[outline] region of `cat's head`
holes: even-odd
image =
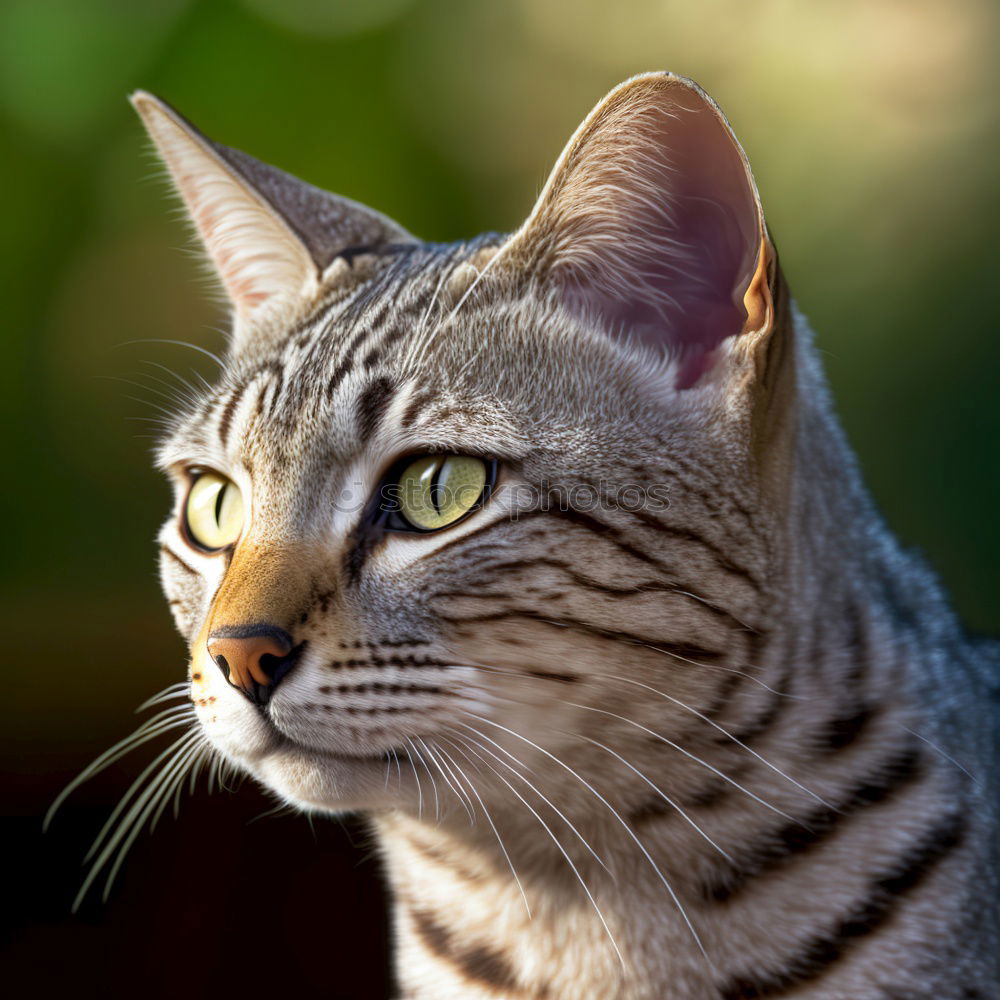
[[[631,730],[614,718],[651,701],[659,720],[686,717],[680,707],[641,691],[640,684],[703,711],[733,674],[723,664],[744,652],[766,614],[774,513],[780,509],[789,353],[776,260],[746,158],[717,106],[691,81],[660,72],[631,79],[603,100],[573,135],[529,217],[516,233],[443,246],[424,244],[375,211],[317,189],[206,138],[160,101],[140,92],[133,101],[162,155],[234,309],[229,353],[217,384],[177,420],[159,455],[176,488],[176,507],[162,530],[162,578],[179,627],[190,644],[191,691],[204,732],[227,758],[297,805],[326,809],[428,806],[431,781],[446,813],[470,797],[460,774],[475,767],[495,790],[511,779],[505,754],[526,762],[539,753],[602,753],[593,742],[623,746]]]

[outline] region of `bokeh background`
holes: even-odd
[[[259,816],[273,805],[251,787],[208,797],[203,786],[151,835],[140,838],[106,905],[94,893],[76,917],[69,913],[86,844],[154,750],[139,751],[75,794],[45,838],[39,817],[58,790],[92,757],[130,730],[133,706],[184,673],[184,651],[157,591],[153,539],[169,496],[148,462],[163,364],[184,377],[213,368],[197,351],[153,340],[180,340],[219,351],[224,323],[125,95],[140,85],[166,97],[213,137],[385,211],[427,239],[446,240],[519,223],[572,128],[614,83],[642,69],[670,68],[698,79],[724,106],[750,155],[787,274],[801,306],[813,321],[841,411],[877,501],[904,541],[925,551],[970,627],[988,632],[1000,626],[998,328],[1000,95],[996,54],[1000,8],[990,0],[699,0],[491,0],[1,0],[0,5],[0,138],[3,461],[2,628],[6,657],[2,698],[5,944],[0,975],[6,989],[85,996],[313,993],[366,1000],[387,995],[384,916],[373,851],[358,824]]]

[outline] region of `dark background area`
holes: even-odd
[[[88,761],[131,730],[135,705],[184,675],[185,653],[158,592],[153,539],[169,497],[149,463],[160,363],[184,376],[213,369],[198,352],[148,339],[182,340],[219,351],[224,323],[125,95],[140,85],[167,98],[213,137],[391,214],[419,236],[440,241],[518,225],[575,125],[613,84],[638,71],[666,67],[695,77],[719,100],[748,150],[791,286],[817,332],[840,409],[877,501],[902,540],[925,551],[972,628],[997,631],[1000,587],[996,292],[1000,261],[998,10],[989,0],[848,0],[838,3],[516,0],[504,4],[450,0],[4,0],[0,7],[0,160],[4,229],[0,253],[5,538],[0,592],[6,655],[0,704],[6,868],[0,981],[11,995],[245,997],[310,994],[366,1000],[386,995],[386,933],[374,854],[360,824],[288,815],[258,818],[274,805],[251,785],[208,796],[204,781],[152,834],[140,836],[106,904],[93,891],[76,917],[70,914],[86,847],[128,785],[162,746],[145,746],[75,793],[44,837],[40,817],[58,792]]]

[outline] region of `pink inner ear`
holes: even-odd
[[[756,197],[741,153],[717,111],[696,91],[678,84],[613,126],[611,143],[618,129],[631,131],[619,152],[599,133],[589,138],[601,147],[580,150],[581,158],[598,157],[603,163],[589,165],[587,185],[598,188],[588,224],[608,229],[599,259],[568,264],[566,292],[570,304],[600,318],[612,331],[665,350],[678,361],[677,388],[688,388],[697,381],[711,363],[713,353],[725,338],[742,333],[747,316],[743,298],[753,276],[761,242]]]

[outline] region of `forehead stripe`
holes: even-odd
[[[274,361],[267,366],[267,371],[273,375],[273,380],[270,384],[270,398],[267,412],[270,417],[275,413],[278,401],[284,386],[284,367],[280,362]],[[257,409],[258,415],[262,411],[264,400],[268,387],[264,386],[258,399]]]
[[[390,379],[383,376],[375,379],[366,387],[357,400],[356,409],[360,440],[362,444],[370,440],[379,428],[395,395],[396,388]]]
[[[244,382],[233,390],[223,408],[217,427],[217,434],[224,450],[228,447],[228,440],[231,430],[233,417],[237,407],[245,392],[248,383]]]

